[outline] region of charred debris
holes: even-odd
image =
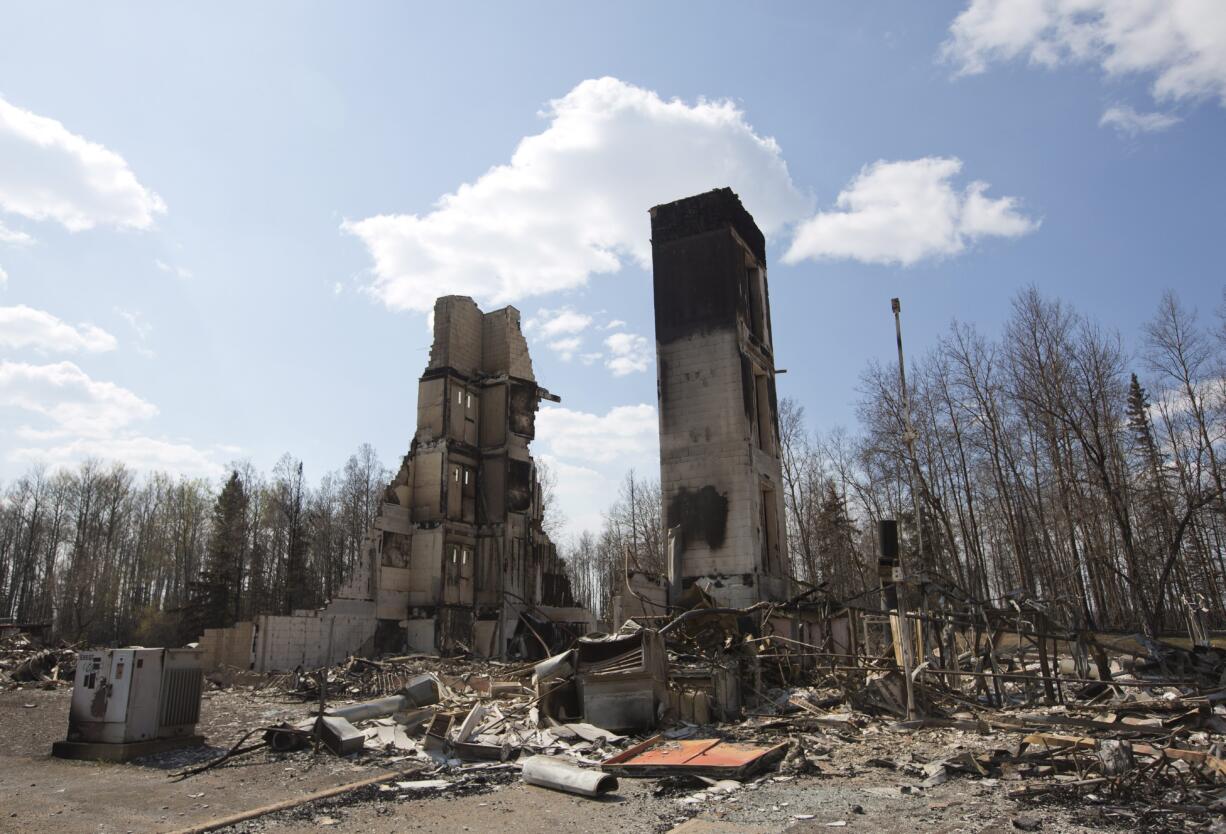
[[[696,807],[720,803],[766,779],[834,778],[876,768],[894,771],[912,793],[958,778],[998,787],[1021,806],[1077,802],[1096,809],[1097,821],[1147,830],[1205,830],[1226,806],[1226,652],[1211,645],[1203,619],[1189,608],[1187,642],[1102,634],[1059,602],[1020,594],[983,601],[922,565],[902,564],[894,522],[881,523],[879,587],[850,600],[790,578],[780,465],[775,365],[763,236],[734,193],[721,189],[651,209],[663,510],[669,532],[664,576],[626,568],[607,623],[576,605],[556,549],[543,529],[541,492],[528,447],[540,401],[558,399],[537,384],[514,307],[484,314],[470,298],[444,297],[436,303],[434,345],[419,387],[416,434],[367,537],[363,566],[327,606],[207,630],[200,641],[210,687],[302,705],[299,721],[249,727],[222,755],[177,770],[179,780],[252,756],[345,756],[374,768],[372,776],[326,793],[363,789],[388,798],[463,791],[512,779],[594,798],[617,790],[618,778],[656,779],[657,793]],[[47,648],[12,627],[0,633],[0,686],[68,686],[72,647]],[[194,829],[204,831],[288,807],[281,803]]]
[[[1076,800],[1096,807],[1105,821],[1137,823],[1144,830],[1200,830],[1221,812],[1225,796],[1226,652],[1094,634],[1051,619],[1036,599],[997,608],[965,599],[938,583],[924,582],[910,591],[914,603],[892,613],[827,599],[816,588],[788,601],[728,609],[701,592],[686,610],[625,622],[615,633],[583,635],[553,656],[532,663],[419,655],[351,659],[329,669],[281,674],[222,669],[209,676],[214,686],[250,692],[253,698],[300,700],[304,709],[299,723],[254,727],[224,755],[175,774],[182,779],[253,753],[289,756],[340,755],[386,770],[376,795],[389,797],[474,789],[514,779],[596,798],[616,789],[616,778],[656,779],[659,793],[692,804],[723,801],[765,779],[834,778],[874,768],[892,772],[915,794],[956,778],[998,788],[1022,808]],[[896,617],[914,622],[913,709],[907,709]]]

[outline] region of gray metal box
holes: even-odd
[[[192,736],[199,718],[203,681],[200,649],[129,648],[79,652],[70,709],[68,740],[72,742],[126,743]]]

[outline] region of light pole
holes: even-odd
[[[891,307],[895,320],[902,413],[904,430],[902,435],[910,460],[908,477],[913,507],[917,543],[921,567],[924,562],[923,535],[919,498],[916,486],[919,476],[914,444],[917,437],[912,425],[910,401],[907,389],[900,317],[901,307],[899,298],[891,298]],[[907,614],[908,599],[906,573],[901,547],[899,552],[896,581],[901,591],[898,595],[900,613],[898,627],[903,648],[902,657],[905,677],[908,719],[915,718],[915,705],[912,675],[914,643],[912,635],[910,618]]]

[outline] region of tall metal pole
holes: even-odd
[[[917,435],[912,425],[911,406],[905,376],[905,366],[900,317],[901,307],[899,298],[892,298],[891,305],[896,327],[896,335],[899,364],[899,375],[903,414],[904,430],[902,438],[907,448],[910,461],[909,473],[910,489],[912,495],[915,518],[917,544],[921,569],[926,567],[921,516],[921,506],[916,484],[920,477],[914,446]]]
[[[920,564],[924,565],[923,535],[919,499],[916,489],[917,465],[914,450],[916,435],[912,426],[910,402],[906,382],[900,317],[901,307],[899,298],[891,298],[891,307],[895,320],[904,431],[902,437],[907,449],[911,465],[908,470],[908,479],[913,502],[913,508]],[[912,655],[915,645],[912,635],[910,618],[906,611],[910,596],[907,592],[906,571],[901,547],[898,562],[899,576],[897,580],[899,587],[899,625],[900,637],[903,644],[903,661],[906,690],[908,719],[915,718],[915,705],[912,675],[913,662]]]

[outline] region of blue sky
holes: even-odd
[[[595,525],[626,467],[655,472],[655,398],[647,208],[709,188],[732,184],[766,232],[780,394],[800,400],[816,428],[853,425],[858,375],[868,360],[893,355],[890,296],[902,296],[908,348],[921,353],[956,316],[994,333],[1018,288],[1033,283],[1132,337],[1168,286],[1207,317],[1220,301],[1226,182],[1226,5],[1198,0],[1068,3],[1064,0],[965,3],[282,4],[0,3],[0,441],[0,480],[12,479],[36,459],[60,466],[92,454],[212,478],[239,457],[267,470],[284,451],[300,456],[315,479],[369,440],[390,466],[406,451],[414,429],[416,389],[430,339],[425,311],[436,293],[472,293],[486,309],[512,302],[524,313],[538,379],[564,401],[544,411],[536,451],[554,463],[571,529]]]

